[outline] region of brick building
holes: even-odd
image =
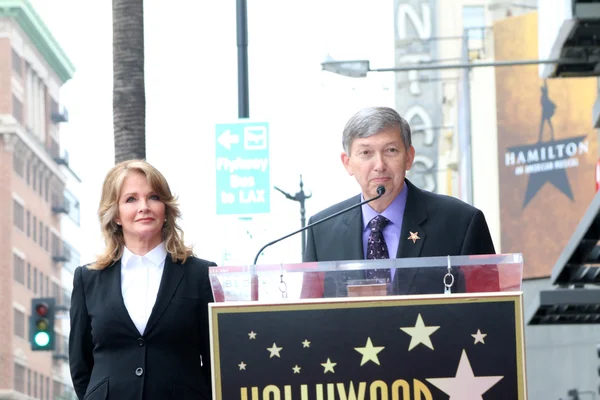
[[[28,0],[0,0],[0,347],[0,399],[73,399],[67,359],[68,320],[65,311],[59,314],[55,328],[57,335],[55,351],[31,351],[29,339],[29,318],[32,298],[54,297],[60,306],[69,307],[73,266],[79,264],[78,255],[65,234],[74,230],[65,228],[65,224],[79,227],[79,203],[68,187],[78,179],[68,166],[68,155],[61,147],[59,126],[69,121],[66,110],[60,106],[59,95],[60,87],[73,76],[74,68]]]

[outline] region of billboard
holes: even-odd
[[[595,193],[595,166],[597,158],[597,135],[592,125],[591,112],[597,93],[596,78],[540,79],[537,65],[496,68],[496,98],[497,110],[501,248],[502,253],[524,253],[524,278],[548,277],[556,261],[590,203]],[[494,25],[495,60],[513,60],[536,59],[538,55],[538,15],[535,12],[499,21]]]

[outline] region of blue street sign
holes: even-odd
[[[270,165],[268,133],[268,122],[240,122],[228,124],[216,124],[216,209],[217,215],[244,215],[270,212]]]

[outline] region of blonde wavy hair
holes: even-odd
[[[163,225],[162,234],[167,252],[171,255],[173,262],[180,261],[184,263],[188,257],[193,255],[192,247],[185,246],[183,238],[184,234],[177,221],[181,216],[176,197],[172,193],[164,176],[154,167],[144,160],[128,160],[115,165],[108,173],[104,181],[98,213],[102,232],[106,246],[104,252],[97,256],[96,262],[87,268],[101,270],[112,265],[122,257],[125,244],[122,230],[115,220],[118,215],[118,204],[124,180],[130,171],[139,172],[145,176],[149,184],[156,193],[165,206],[165,216],[166,220]]]

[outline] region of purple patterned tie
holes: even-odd
[[[382,215],[378,215],[369,222],[370,235],[367,242],[367,252],[366,259],[389,259],[388,249],[383,234],[383,229],[390,221]],[[366,279],[383,279],[389,282],[391,277],[389,269],[372,269],[366,271]]]

